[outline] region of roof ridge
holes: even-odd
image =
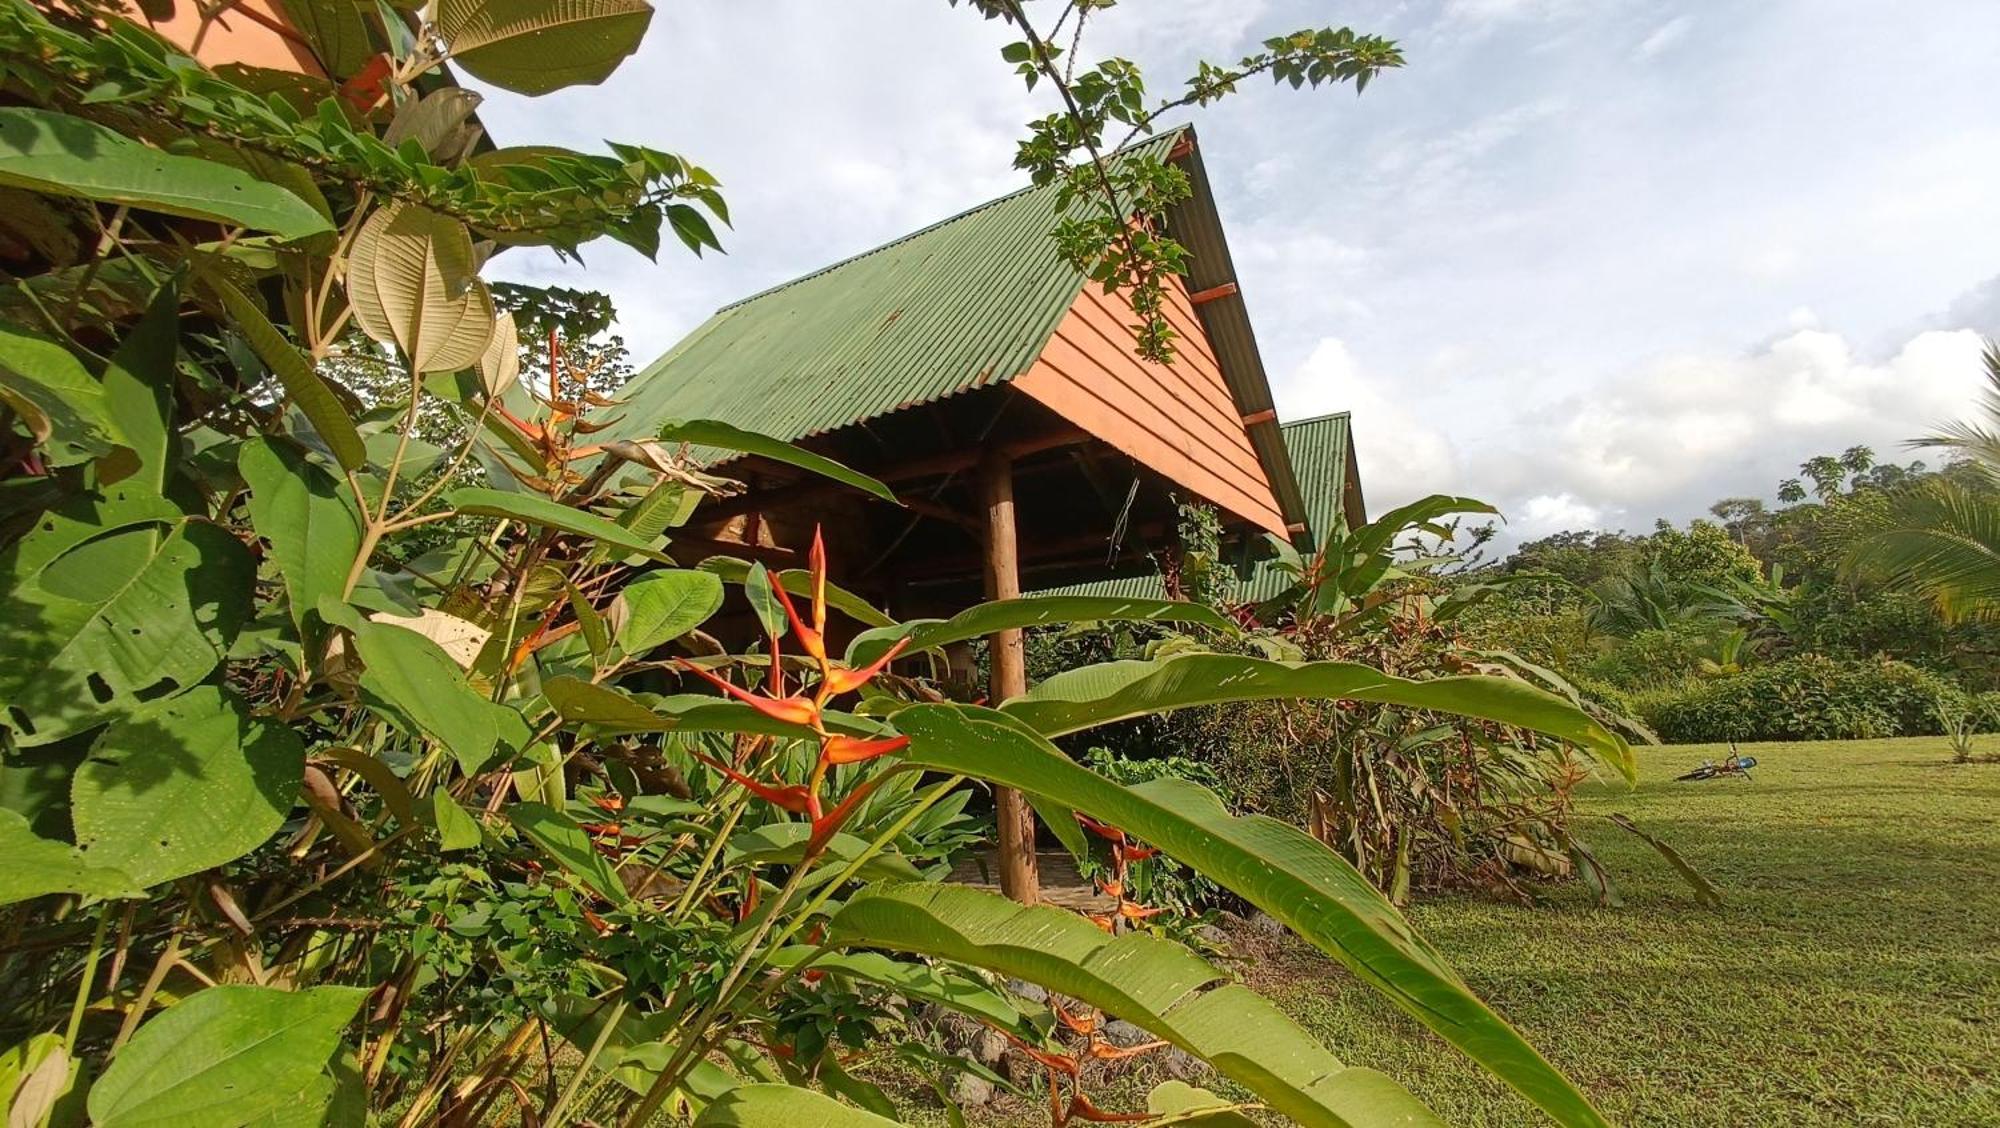
[[[1343,418],[1351,418],[1351,410],[1343,410],[1295,420],[1280,421],[1281,429],[1316,423],[1321,423]]]
[[[937,220],[889,241],[853,254],[806,273],[772,285],[717,308],[714,314],[720,314],[842,268],[925,235],[1031,192],[1054,188],[1053,184],[1038,185],[1030,183],[1021,187]],[[1186,130],[1187,126],[1183,124],[1170,126],[1106,155],[1107,159],[1119,157]]]

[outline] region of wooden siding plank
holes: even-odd
[[[1224,382],[1215,355],[1178,279],[1173,279],[1168,296],[1169,317],[1180,336],[1174,365],[1153,365],[1135,356],[1129,326],[1134,316],[1129,305],[1090,286],[1079,295],[1036,361],[1016,382],[1023,392],[1192,493],[1270,532],[1284,536],[1285,521]]]

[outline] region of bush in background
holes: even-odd
[[[1730,740],[1745,741],[1857,739],[1940,734],[1944,730],[1939,711],[1968,710],[1990,717],[1971,694],[1938,675],[1898,661],[1837,660],[1818,655],[1797,655],[1731,675],[1692,682],[1657,694],[1641,692],[1627,698],[1663,740],[1673,743],[1710,743]]]

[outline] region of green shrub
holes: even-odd
[[[1626,690],[1643,689],[1664,683],[1685,681],[1698,673],[1711,636],[1717,631],[1714,625],[1707,623],[1682,623],[1667,628],[1642,630],[1619,642],[1616,647],[1591,664],[1587,672],[1597,680]]]
[[[1731,675],[1695,682],[1664,694],[1633,694],[1633,704],[1665,741],[1676,743],[1741,741],[1859,739],[1941,733],[1940,703],[1949,708],[1972,708],[1970,694],[1935,674],[1896,661],[1841,661],[1818,655],[1799,655]]]

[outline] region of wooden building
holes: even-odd
[[[1130,303],[1087,282],[1060,259],[1050,233],[1057,219],[1054,188],[1024,189],[724,308],[628,383],[611,437],[650,438],[671,419],[714,419],[801,444],[889,483],[898,505],[767,460],[710,452],[718,470],[749,484],[746,494],[697,510],[697,525],[674,536],[677,559],[723,552],[790,567],[802,562],[815,525],[824,526],[834,579],[900,617],[947,615],[978,600],[1041,590],[1158,593],[1157,553],[1173,541],[1178,501],[1210,504],[1238,544],[1259,544],[1268,532],[1307,550],[1335,520],[1362,520],[1361,490],[1344,414],[1280,428],[1194,132],[1183,127],[1144,143],[1186,172],[1194,194],[1165,217],[1168,231],[1191,251],[1188,276],[1169,280],[1168,317],[1179,336],[1172,364],[1151,364],[1135,355]],[[1023,803],[1001,795],[1002,883],[1016,897],[1033,899],[1032,825]],[[1017,632],[994,639],[991,696],[997,701],[1026,690]]]

